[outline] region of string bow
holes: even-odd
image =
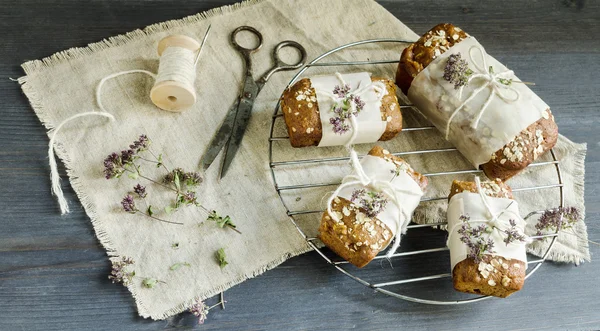
[[[471,123],[471,128],[476,129],[483,114],[491,102],[496,96],[507,102],[514,102],[520,100],[520,93],[514,87],[502,82],[509,81],[514,74],[513,70],[506,70],[501,72],[495,73],[492,66],[487,66],[487,55],[481,47],[475,45],[470,48],[468,54],[477,71],[470,75],[467,81],[467,84],[476,79],[480,79],[484,82],[481,86],[472,91],[469,97],[462,102],[452,113],[447,123],[445,136],[448,140],[450,129],[450,125],[453,119],[458,113],[462,109],[480,93],[487,88],[491,89],[490,93],[474,120]],[[474,50],[479,51],[482,59],[482,65],[477,61],[473,55]],[[459,88],[459,100],[462,99],[464,85]],[[512,96],[505,94],[507,91],[513,92]]]

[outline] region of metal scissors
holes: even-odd
[[[242,56],[245,64],[246,70],[242,91],[234,104],[229,110],[221,126],[210,143],[208,148],[202,158],[201,163],[204,170],[208,169],[221,150],[225,147],[225,156],[221,167],[220,178],[224,177],[239,147],[248,124],[255,99],[272,74],[279,71],[284,71],[297,69],[303,66],[305,62],[307,54],[303,46],[296,42],[291,40],[283,41],[276,45],[272,55],[275,65],[270,69],[259,79],[255,81],[252,75],[252,63],[250,55],[260,49],[263,43],[263,38],[260,32],[254,28],[249,26],[240,26],[231,33],[230,40],[233,46]],[[258,39],[258,45],[253,48],[247,48],[240,45],[236,40],[236,35],[242,31],[248,31],[254,34]],[[285,47],[292,47],[298,50],[300,54],[300,60],[294,64],[289,64],[282,61],[279,56],[279,51]]]

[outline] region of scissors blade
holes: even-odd
[[[239,105],[240,105],[240,100],[239,97],[236,103],[230,108],[221,126],[211,141],[208,148],[202,157],[201,162],[203,170],[207,170],[220,152],[226,144],[230,137],[233,129]]]
[[[249,77],[244,84],[244,89],[240,101],[235,122],[231,136],[227,144],[225,152],[225,158],[221,170],[220,178],[224,177],[236,153],[239,148],[250,119],[255,99],[260,90],[260,86]]]

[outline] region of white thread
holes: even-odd
[[[525,221],[514,211],[507,209],[514,203],[514,199],[506,208],[496,215],[496,214],[491,207],[487,201],[488,196],[485,195],[482,190],[480,178],[476,175],[475,181],[477,192],[481,198],[484,205],[490,216],[490,219],[474,220],[469,220],[468,223],[484,223],[492,227],[492,231],[503,232],[511,226],[508,224],[508,220],[506,221],[499,222],[498,217],[507,212],[512,214],[515,216],[514,220],[515,222],[519,221],[524,223]],[[462,222],[457,222],[448,232],[448,236],[446,244],[449,248],[451,239],[458,227],[462,226]],[[518,233],[525,238],[525,243],[528,243],[532,241],[532,239],[524,233]]]
[[[487,55],[483,49],[477,46],[472,46],[469,50],[469,56],[479,73],[474,73],[470,75],[467,81],[467,84],[477,78],[481,78],[487,82],[473,91],[470,96],[455,109],[449,118],[446,127],[445,139],[448,139],[450,130],[450,125],[453,119],[458,113],[462,109],[481,92],[488,87],[492,87],[490,93],[476,117],[471,124],[471,128],[476,129],[480,120],[488,106],[496,95],[507,102],[514,102],[519,100],[521,94],[513,87],[502,83],[497,79],[508,77],[514,74],[513,70],[508,70],[497,73],[491,73],[487,65],[486,57]],[[480,66],[471,53],[474,49],[478,50],[482,57],[483,67]],[[502,94],[502,90],[509,90],[515,93],[515,97],[511,98]],[[459,101],[462,97],[462,93],[464,86],[461,86],[459,92]]]
[[[57,165],[54,153],[54,145],[56,136],[63,126],[67,123],[75,119],[80,117],[91,116],[103,116],[108,118],[112,121],[115,120],[114,116],[108,113],[104,112],[93,112],[86,112],[77,114],[70,117],[61,122],[53,131],[52,136],[49,143],[49,148],[48,153],[49,161],[51,172],[51,192],[56,196],[59,203],[61,214],[69,213],[69,209],[68,204],[65,198],[62,190],[60,186],[60,177],[58,172]]]
[[[196,53],[186,48],[180,47],[169,47],[163,51],[161,56],[155,84],[164,81],[174,81],[181,82],[187,85],[192,89],[194,88],[194,84],[196,77],[196,72],[194,62]]]

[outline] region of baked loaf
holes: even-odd
[[[319,237],[322,242],[338,255],[360,268],[368,264],[382,250],[387,247],[394,236],[391,229],[382,221],[376,217],[371,218],[367,217],[365,209],[342,197],[335,197],[332,204],[332,210],[337,216],[341,222],[337,222],[329,216],[327,212],[323,213],[319,231]],[[379,157],[398,166],[402,165],[407,173],[423,191],[428,183],[427,178],[412,169],[408,163],[402,159],[391,154],[379,146],[375,146],[370,150],[369,155]]]
[[[317,146],[321,140],[323,130],[319,113],[320,109],[317,100],[316,92],[312,86],[309,78],[305,78],[300,80],[284,92],[281,98],[280,106],[283,113],[292,147],[298,147]],[[394,138],[402,129],[402,117],[396,94],[396,88],[393,82],[387,79],[372,77],[373,82],[380,81],[384,83],[388,92],[381,101],[381,120],[387,122],[385,131],[379,140],[384,141]]]
[[[521,289],[525,280],[527,266],[525,262],[515,259],[506,258],[498,255],[484,254],[478,264],[473,258],[467,258],[456,264],[452,271],[453,285],[456,290],[462,292],[500,297],[504,298]],[[511,188],[500,180],[482,182],[481,186],[484,194],[488,197],[513,199]],[[455,180],[452,184],[449,196],[449,200],[455,195],[462,192],[468,192],[477,193],[477,188],[475,182],[459,181]],[[496,245],[503,245],[503,243],[496,243]]]
[[[548,108],[542,118],[525,129],[508,143],[490,156],[490,161],[480,166],[488,178],[493,179],[498,178],[504,181],[519,173],[536,159],[554,146],[558,137],[558,129],[551,112]],[[430,64],[435,58],[466,38],[468,34],[451,24],[444,23],[436,26],[423,35],[418,41],[408,46],[402,53],[396,75],[396,83],[407,96],[408,92],[414,78]]]

